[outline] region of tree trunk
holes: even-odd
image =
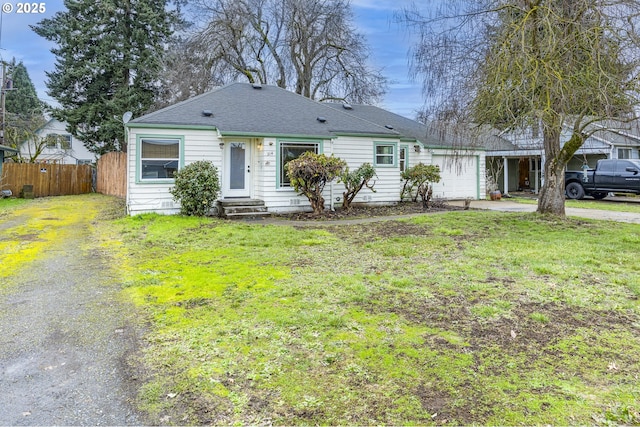
[[[565,217],[565,196],[564,179],[566,162],[561,160],[560,134],[561,130],[561,121],[558,126],[553,126],[545,127],[543,138],[544,150],[547,157],[544,166],[544,183],[540,193],[538,204],[537,212],[543,214],[548,214]]]
[[[312,210],[313,208],[313,214],[316,215],[321,215],[324,211],[325,207],[324,202],[324,198],[321,196],[317,197],[312,198],[314,199],[310,199]]]

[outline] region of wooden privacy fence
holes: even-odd
[[[0,184],[2,190],[10,190],[15,196],[19,196],[25,185],[33,186],[33,197],[39,197],[82,194],[92,192],[92,167],[88,165],[76,165],[33,163],[3,163],[2,178]]]
[[[101,156],[97,163],[97,192],[108,195],[116,196],[122,198],[126,197],[126,153],[120,152],[110,152]]]

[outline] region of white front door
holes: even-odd
[[[231,142],[227,144],[225,156],[226,173],[224,197],[250,197],[251,152],[249,143],[244,142]]]

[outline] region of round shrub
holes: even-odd
[[[202,216],[207,215],[217,199],[220,188],[218,172],[217,168],[209,161],[196,161],[186,166],[178,171],[174,174],[175,182],[175,186],[169,190],[176,201],[181,204],[181,213],[185,215]]]

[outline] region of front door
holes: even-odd
[[[225,192],[224,197],[250,197],[250,170],[251,160],[250,145],[245,142],[229,142],[227,148],[225,157],[226,169]]]

